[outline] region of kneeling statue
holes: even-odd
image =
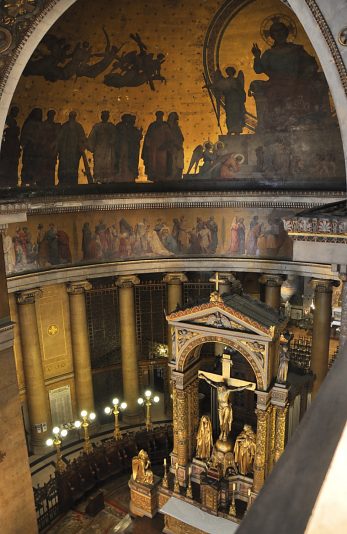
[[[133,479],[137,482],[148,484],[153,484],[153,473],[151,469],[150,470],[151,464],[147,452],[142,449],[137,456],[133,457],[132,462],[132,475]]]

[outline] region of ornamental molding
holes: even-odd
[[[129,194],[100,195],[66,196],[58,196],[53,199],[41,198],[18,202],[10,199],[5,203],[0,204],[0,216],[21,212],[25,212],[29,215],[38,215],[95,211],[131,210],[146,209],[203,208],[281,208],[299,210],[323,206],[330,202],[335,202],[345,198],[345,192],[330,192],[304,191],[300,192],[258,191],[244,191],[224,191],[202,192],[190,191],[171,193],[136,192]]]

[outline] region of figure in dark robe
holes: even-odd
[[[57,161],[58,148],[57,147],[59,131],[61,127],[60,123],[55,122],[56,110],[49,110],[47,113],[47,118],[42,125],[42,173],[40,186],[51,187],[55,185],[55,172]]]
[[[83,225],[82,232],[82,246],[83,260],[87,260],[91,259],[90,254],[90,246],[92,238],[92,232],[90,228],[89,222],[85,222]]]
[[[30,113],[24,123],[21,131],[20,142],[23,151],[22,158],[22,165],[21,178],[23,186],[30,186],[40,182],[41,181],[42,159],[42,109],[38,108],[34,108]]]
[[[81,124],[76,121],[77,115],[75,111],[70,112],[68,121],[63,124],[60,130],[58,138],[58,146],[59,162],[58,171],[59,185],[78,185],[78,173],[80,160],[86,145],[86,138],[84,130]]]
[[[50,223],[47,231],[45,235],[45,240],[47,241],[48,257],[48,262],[52,265],[58,265],[60,262],[59,255],[58,236],[58,232],[56,227],[54,223]]]
[[[219,109],[221,104],[225,108],[227,130],[229,135],[242,133],[243,128],[245,124],[245,115],[246,111],[245,107],[246,95],[244,88],[244,76],[241,70],[239,72],[236,77],[236,69],[230,66],[225,69],[227,77],[224,77],[219,70],[219,76],[215,76],[211,89],[215,95],[217,102],[219,98]]]
[[[218,245],[218,226],[214,218],[214,216],[211,216],[207,222],[207,226],[210,231],[211,235],[210,251],[213,255],[215,253]]]
[[[114,124],[109,121],[110,111],[101,111],[101,122],[94,125],[88,138],[88,149],[93,153],[94,161],[94,180],[103,183],[109,183],[115,181],[116,169],[116,157],[115,153],[116,141],[116,128]]]
[[[179,115],[175,112],[171,112],[168,117],[167,123],[169,126],[171,135],[171,139],[169,144],[168,155],[169,160],[168,163],[168,171],[170,180],[178,180],[182,178],[183,171],[184,165],[184,151],[183,146],[184,138],[181,129],[179,125]]]
[[[273,41],[273,46],[262,53],[257,44],[253,43],[252,52],[254,59],[254,71],[258,74],[266,74],[269,80],[255,80],[250,83],[249,95],[254,97],[256,102],[258,123],[257,129],[285,128],[282,116],[280,120],[275,115],[273,110],[286,108],[288,117],[304,115],[308,111],[318,108],[320,112],[327,113],[330,109],[328,87],[323,74],[318,71],[318,65],[315,58],[307,53],[302,45],[288,42],[290,28],[275,16],[269,31],[269,35]],[[308,110],[304,111],[307,105]]]
[[[171,142],[171,133],[169,125],[163,120],[165,114],[161,111],[156,111],[156,120],[150,124],[144,139],[142,153],[142,157],[145,167],[145,171],[150,181],[164,181],[169,179],[168,168],[168,148]]]
[[[138,175],[139,154],[140,148],[140,141],[142,137],[142,130],[135,126],[136,116],[129,114],[125,114],[121,117],[121,121],[116,126],[116,148],[115,152],[116,158],[116,171],[118,180],[123,182],[136,179]]]
[[[1,148],[0,157],[0,187],[7,186],[16,187],[18,183],[18,165],[21,151],[19,138],[20,132],[16,119],[19,111],[18,106],[12,106],[8,115],[6,121]]]

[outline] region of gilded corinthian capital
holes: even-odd
[[[118,277],[115,283],[116,286],[120,288],[127,288],[132,287],[135,285],[139,285],[140,283],[140,279],[135,275],[123,275]]]

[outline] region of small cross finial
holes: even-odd
[[[218,293],[219,287],[219,283],[220,285],[221,279],[219,278],[219,274],[217,271],[215,274],[215,278],[211,278],[210,280],[215,283],[215,288]]]

